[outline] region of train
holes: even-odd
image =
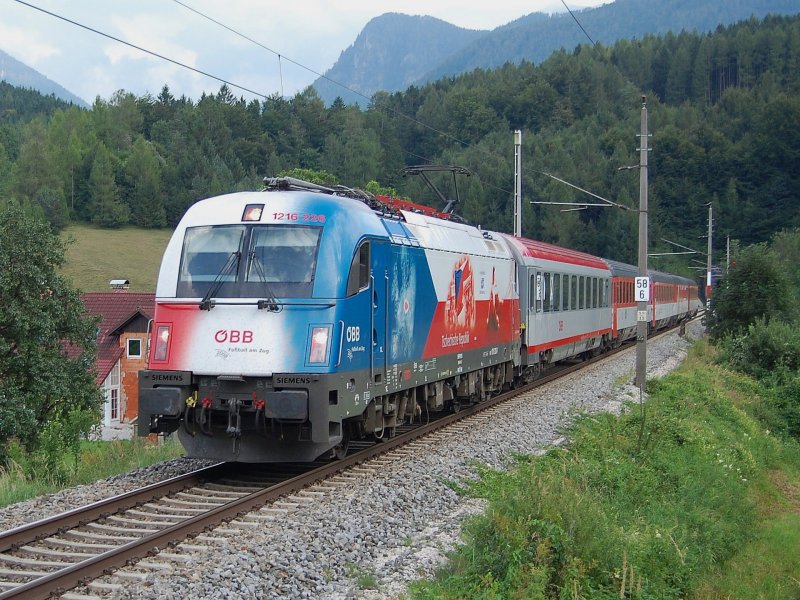
[[[633,290],[636,267],[557,246],[471,226],[452,215],[406,201],[338,186],[321,186],[290,178],[271,178],[263,191],[237,192],[198,201],[187,210],[166,246],[157,281],[154,316],[148,332],[147,368],[139,372],[139,435],[176,433],[189,456],[236,462],[306,462],[343,456],[352,441],[389,439],[402,425],[428,419],[433,412],[461,408],[533,379],[554,362],[599,354],[635,335],[638,315]],[[652,271],[652,292],[647,313],[648,328],[655,329],[690,318],[701,308],[697,284],[690,279]]]

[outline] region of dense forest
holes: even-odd
[[[510,231],[513,211],[513,129],[523,130],[523,234],[621,260],[634,261],[637,223],[635,212],[598,208],[564,212],[553,206],[530,205],[526,201],[594,201],[591,197],[546,175],[551,175],[631,208],[638,203],[638,170],[619,170],[638,163],[641,96],[645,94],[650,117],[649,193],[651,249],[665,248],[662,238],[704,249],[708,203],[714,206],[716,250],[722,252],[726,235],[746,245],[768,239],[775,230],[799,226],[800,152],[800,17],[770,17],[725,27],[706,35],[683,33],[559,51],[539,65],[529,63],[473,72],[393,94],[377,93],[366,110],[337,101],[328,108],[311,88],[291,98],[271,97],[259,101],[237,98],[226,86],[197,100],[173,97],[166,85],[158,96],[137,97],[123,90],[86,110],[0,82],[0,203],[13,198],[29,211],[41,214],[57,230],[72,220],[113,228],[129,224],[149,228],[173,227],[188,206],[200,198],[231,191],[260,188],[262,178],[300,168],[314,170],[353,187],[380,186],[423,203],[439,204],[418,178],[401,176],[403,166],[427,163],[457,164],[468,168],[474,176],[459,180],[460,215],[482,227]],[[663,257],[653,267],[687,272],[687,258]]]

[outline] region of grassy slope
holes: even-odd
[[[606,414],[579,420],[571,430],[571,444],[541,457],[524,458],[509,474],[483,469],[481,481],[471,484],[471,492],[491,500],[487,514],[466,526],[466,544],[453,554],[449,565],[434,580],[413,584],[410,597],[421,600],[466,598],[543,600],[640,598],[645,599],[775,599],[800,598],[799,557],[800,539],[800,446],[794,441],[787,442],[771,435],[746,413],[760,401],[757,384],[714,363],[714,349],[699,343],[679,370],[660,381],[647,384],[650,396],[641,447],[638,443],[641,421],[636,405],[620,419]]]
[[[71,279],[74,286],[85,292],[110,291],[109,282],[113,279],[128,279],[131,283],[129,290],[141,292],[154,292],[161,258],[172,232],[168,229],[160,230],[148,230],[129,227],[115,230],[73,224],[67,228],[62,235],[62,239],[72,240],[67,249],[67,259],[62,273]]]

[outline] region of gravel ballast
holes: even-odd
[[[562,439],[560,431],[577,412],[619,411],[626,400],[638,400],[639,390],[631,384],[635,368],[634,348],[598,364],[527,394],[526,399],[456,436],[443,437],[422,452],[391,463],[370,474],[362,474],[352,485],[340,486],[274,520],[232,533],[211,532],[208,538],[191,542],[208,546],[192,564],[172,563],[170,570],[148,573],[146,581],[117,590],[113,597],[165,599],[204,598],[306,598],[383,600],[402,597],[409,581],[430,576],[445,561],[446,553],[459,543],[461,526],[467,517],[483,510],[483,502],[456,494],[449,484],[476,477],[474,462],[502,469],[513,453],[540,453]],[[3,530],[197,468],[203,462],[177,459],[121,476],[0,509],[0,526]],[[680,338],[675,331],[647,342],[648,377],[660,377],[679,365],[692,341],[704,333],[698,319],[686,326],[687,338]]]

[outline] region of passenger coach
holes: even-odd
[[[612,334],[611,322],[610,269],[603,260],[588,254],[536,241],[505,235],[505,239],[516,258],[521,286],[523,366],[530,366],[535,376],[545,365],[573,356],[594,354],[609,346]]]

